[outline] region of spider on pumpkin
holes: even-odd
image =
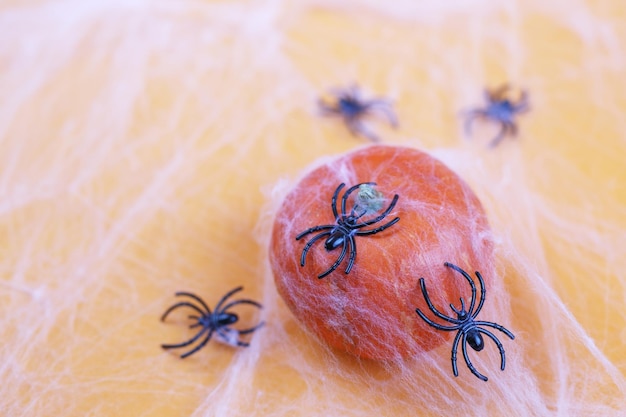
[[[344,259],[349,249],[349,259],[345,273],[348,274],[352,269],[356,256],[356,245],[355,236],[364,236],[376,234],[390,227],[399,221],[399,216],[383,225],[371,230],[360,230],[364,227],[372,225],[381,221],[392,211],[396,204],[399,197],[396,193],[385,211],[374,219],[364,221],[360,219],[369,211],[355,203],[348,215],[346,205],[349,195],[357,189],[367,190],[371,193],[372,187],[377,184],[372,181],[355,185],[347,189],[341,200],[341,214],[337,208],[337,197],[345,185],[341,183],[334,192],[331,202],[331,207],[336,223],[312,227],[302,232],[296,236],[296,240],[300,240],[305,236],[315,232],[322,231],[311,239],[304,247],[301,257],[301,266],[305,265],[306,256],[312,245],[320,239],[326,237],[325,248],[329,252],[341,246],[342,250],[338,258],[329,269],[319,275],[319,279],[323,278],[335,270]]]
[[[473,350],[480,351],[484,348],[483,334],[493,340],[499,350],[501,358],[501,371],[505,370],[505,352],[502,344],[494,334],[482,327],[486,326],[499,330],[512,339],[516,338],[509,330],[498,324],[491,322],[475,320],[483,306],[485,299],[486,291],[483,279],[479,271],[475,272],[479,280],[481,291],[481,300],[474,311],[477,290],[473,280],[469,274],[456,265],[447,262],[443,265],[460,273],[471,285],[472,295],[468,311],[464,301],[460,297],[461,308],[457,309],[453,304],[449,304],[457,318],[447,316],[438,311],[429,298],[423,278],[419,280],[421,290],[430,310],[439,318],[452,324],[452,326],[445,326],[431,321],[419,308],[415,311],[425,322],[436,329],[444,331],[458,331],[453,343],[451,357],[454,376],[458,378],[457,359],[457,350],[459,342],[461,342],[463,356],[468,367],[475,376],[484,381],[488,380],[487,376],[482,375],[473,365],[468,355],[466,346],[468,343]]]

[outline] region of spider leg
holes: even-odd
[[[349,246],[350,252],[349,256],[348,265],[345,272],[347,274],[350,272],[353,266],[356,256],[357,252],[356,251],[356,244],[355,240],[353,236],[349,236],[347,240],[347,245]]]
[[[356,227],[359,228],[374,224],[382,220],[383,219],[392,211],[396,204],[399,198],[400,197],[396,194],[392,200],[390,204],[384,212],[375,218],[371,220],[359,223]]]
[[[465,332],[461,332],[463,333],[462,340],[462,349],[464,357],[465,360],[468,367],[473,374],[480,379],[487,382],[488,378],[487,377],[483,375],[479,372],[477,370],[473,365],[468,355],[466,345],[467,345],[466,334]]]
[[[486,117],[486,112],[483,110],[473,110],[468,112],[466,116],[466,120],[464,126],[464,130],[466,134],[466,135],[471,136],[472,132],[471,131],[473,121],[478,117]]]
[[[194,343],[197,339],[198,340],[204,333],[209,332],[210,335],[213,331],[213,329],[209,327],[205,327],[201,330],[195,335],[190,339],[184,342],[176,344],[163,344],[160,346],[164,349],[171,349],[184,347]]]
[[[225,312],[231,308],[232,307],[239,304],[248,304],[253,305],[261,309],[264,307],[259,303],[253,300],[245,299],[241,299],[232,302],[225,306],[222,310],[218,311],[216,309],[216,314],[220,314]]]
[[[388,223],[379,227],[375,229],[364,231],[356,231],[355,234],[361,236],[363,236],[375,234],[380,232],[390,227],[396,223],[400,220],[398,216]]]
[[[500,122],[501,124],[501,128],[499,132],[492,140],[488,146],[492,148],[496,147],[506,135],[509,129],[509,124],[506,122]]]
[[[461,274],[469,283],[471,287],[472,292],[472,296],[469,309],[467,312],[469,316],[474,317],[476,316],[482,307],[484,300],[484,287],[482,277],[480,278],[481,282],[481,289],[482,293],[481,301],[476,313],[472,314],[476,299],[476,287],[472,279],[466,271],[455,265],[446,261],[443,265],[454,270]],[[461,300],[461,301],[463,305],[463,300]],[[464,308],[464,305],[461,306]]]
[[[479,313],[483,307],[484,302],[486,297],[486,290],[484,281],[482,276],[480,272],[479,271],[475,271],[475,273],[479,281],[481,294],[481,299],[476,309],[473,314],[471,312],[470,314],[474,319]]]
[[[528,103],[524,101],[524,102],[519,103],[514,106],[513,109],[515,113],[524,113],[530,110],[530,107]]]
[[[460,296],[461,308],[459,311],[451,302],[449,305],[452,310],[458,315],[461,315],[464,310],[465,312],[465,303],[463,298],[461,297]]]
[[[463,323],[462,321],[446,316],[439,312],[432,303],[428,295],[425,284],[424,278],[420,278],[419,282],[421,287],[422,293],[428,305],[430,310],[438,317],[455,325],[450,327],[441,325],[433,326],[441,330],[455,330],[461,327]],[[431,320],[426,320],[424,315],[418,311],[419,315],[428,322]]]
[[[484,329],[478,328],[476,330],[486,335],[492,339],[497,346],[499,350],[501,358],[501,370],[504,371],[506,363],[505,354],[504,348],[502,344],[497,338],[497,337],[490,332]]]
[[[362,136],[368,139],[373,142],[380,142],[380,138],[375,134],[365,127],[362,121],[358,118],[346,118],[345,122],[348,128],[352,135],[357,136]]]
[[[335,220],[339,218],[339,216],[337,208],[337,198],[341,190],[345,185],[345,183],[341,183],[337,188],[334,193],[331,202],[331,206],[334,216]]]
[[[162,316],[160,321],[165,321],[166,317],[174,310],[181,307],[189,307],[195,310],[201,314],[202,316],[207,315],[207,313],[203,311],[198,307],[195,305],[185,301],[186,302],[180,302],[168,308]],[[209,314],[210,316],[210,311]]]
[[[338,258],[328,270],[319,275],[318,274],[318,279],[321,279],[325,277],[335,270],[343,260],[345,257],[347,250],[348,242],[347,238],[343,243],[342,247],[342,251]]]
[[[486,326],[494,328],[502,332],[507,335],[510,339],[514,340],[515,336],[507,329],[500,325],[496,323],[483,321],[474,321],[474,324],[478,326]],[[483,329],[478,329],[481,330]]]
[[[322,100],[323,99],[318,99],[318,107],[320,110],[322,115],[325,116],[330,116],[337,115],[340,113],[337,107],[335,106],[330,105]]]
[[[207,344],[211,337],[214,331],[212,328],[203,340],[201,343],[196,346],[195,348],[190,351],[185,353],[180,356],[183,359],[191,355],[201,349]]]
[[[302,232],[298,235],[296,236],[296,240],[300,240],[301,239],[308,234],[323,230],[331,229],[335,227],[335,225],[322,225],[314,227],[313,227],[306,230]]]
[[[347,87],[334,87],[329,90],[329,93],[338,101],[344,100],[349,101],[360,103],[362,102],[360,88],[355,82]]]
[[[439,330],[446,331],[450,331],[457,330],[461,327],[459,326],[444,326],[434,322],[424,315],[424,314],[418,307],[415,311],[426,323],[435,328]]]
[[[394,128],[398,128],[398,121],[394,111],[393,110],[391,105],[388,101],[380,99],[376,99],[368,103],[368,107],[379,110],[387,119],[390,125]]]
[[[349,98],[358,99],[360,94],[358,85],[355,82],[347,87],[333,87],[328,90],[329,94],[333,96],[338,99],[345,98]]]
[[[205,310],[202,314],[211,314],[211,310],[207,304],[205,303],[203,299],[196,295],[192,293],[188,292],[182,292],[180,291],[175,293],[175,296],[179,297],[185,297],[183,296],[189,297],[193,299],[199,303]]]
[[[451,358],[453,373],[455,377],[458,377],[457,356],[458,345],[460,340],[461,336],[464,333],[460,330],[455,337],[452,347]]]
[[[186,296],[191,298],[197,301],[201,306],[205,308],[206,312],[206,313],[211,314],[211,310],[207,304],[201,298],[196,295],[192,293],[186,292],[178,292],[174,295],[179,296]]]
[[[230,291],[220,299],[218,303],[215,307],[215,312],[221,311],[220,310],[220,308],[225,301],[233,295],[238,292],[242,290],[243,290],[243,286],[239,286]]]
[[[526,90],[522,90],[520,98],[516,105],[514,105],[514,111],[517,113],[522,113],[528,111],[530,107],[528,103],[528,94]]]
[[[510,89],[510,86],[506,83],[496,88],[490,92],[489,93],[490,98],[494,101],[501,101],[504,97],[505,93]]]
[[[190,315],[189,314],[188,319],[197,320],[197,322],[189,326],[190,329],[198,327],[203,325],[200,321],[201,317],[199,316],[194,315]]]
[[[240,330],[236,330],[240,333],[238,334],[247,334],[251,333],[264,326],[266,323],[262,321],[257,325],[251,328]]]
[[[325,232],[317,235],[310,240],[305,246],[301,255],[301,263],[300,261],[301,266],[305,266],[305,262],[306,256],[309,250],[315,242],[325,236],[331,235],[331,232]]]
[[[517,136],[518,128],[517,130],[517,125],[513,122],[508,122],[509,130],[510,131],[512,136]]]

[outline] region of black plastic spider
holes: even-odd
[[[358,87],[355,85],[348,88],[335,90],[332,94],[336,100],[334,104],[329,104],[319,99],[319,107],[324,115],[342,117],[346,125],[352,134],[356,136],[361,135],[375,142],[379,141],[378,136],[367,129],[363,122],[364,117],[378,112],[386,117],[388,121],[393,128],[397,127],[397,119],[389,102],[383,99],[378,98],[369,100],[362,99]]]
[[[473,374],[483,381],[488,381],[487,377],[478,372],[471,362],[467,352],[466,343],[476,351],[481,351],[484,347],[484,341],[481,333],[491,338],[498,347],[501,357],[501,370],[505,370],[505,352],[503,346],[494,334],[479,326],[486,326],[494,328],[504,333],[512,339],[516,338],[509,330],[496,323],[475,320],[483,306],[486,292],[483,279],[479,271],[475,272],[479,280],[481,288],[481,299],[475,311],[474,309],[476,298],[476,287],[472,279],[464,270],[453,264],[445,262],[445,266],[453,269],[463,275],[471,285],[472,295],[469,310],[465,311],[465,301],[460,297],[461,309],[456,309],[454,305],[449,305],[458,318],[449,317],[439,312],[432,303],[428,296],[423,277],[419,280],[422,292],[430,310],[439,318],[453,324],[452,326],[444,326],[436,323],[426,317],[420,310],[416,309],[417,314],[431,326],[439,330],[448,331],[459,330],[453,342],[451,358],[454,377],[458,376],[457,361],[457,350],[459,342],[462,338],[462,351],[467,365]]]
[[[182,348],[192,344],[198,340],[201,336],[205,335],[201,342],[193,349],[181,355],[181,358],[186,358],[204,347],[215,331],[221,341],[232,346],[239,346],[246,347],[250,344],[239,340],[239,335],[248,334],[253,332],[266,323],[262,322],[251,328],[243,330],[234,329],[228,326],[237,322],[239,318],[235,313],[227,312],[232,307],[239,304],[250,304],[259,308],[263,308],[261,304],[255,301],[247,299],[242,299],[233,301],[223,306],[227,299],[244,288],[240,286],[232,290],[220,299],[213,312],[202,299],[194,294],[186,292],[177,292],[175,296],[183,296],[188,297],[198,302],[200,306],[187,301],[182,301],[170,307],[161,317],[161,321],[164,321],[170,312],[180,307],[188,307],[199,313],[199,315],[188,315],[189,318],[197,321],[189,326],[191,328],[201,327],[201,329],[197,334],[187,341],[177,344],[163,344],[160,346],[164,349]]]
[[[348,250],[350,250],[348,265],[345,272],[347,274],[351,271],[356,257],[356,244],[354,236],[364,236],[376,234],[388,228],[399,221],[399,216],[383,225],[371,230],[359,230],[379,222],[385,218],[395,206],[399,197],[396,193],[390,204],[382,214],[373,219],[365,221],[359,221],[368,212],[355,204],[348,215],[346,211],[346,203],[349,195],[358,188],[365,185],[370,186],[377,184],[373,182],[366,182],[351,187],[344,193],[341,203],[341,214],[338,213],[337,200],[339,194],[345,184],[341,183],[334,192],[331,203],[331,207],[336,220],[335,224],[315,226],[304,231],[295,237],[297,241],[307,235],[319,231],[323,231],[312,238],[304,247],[301,257],[301,266],[305,265],[306,256],[312,245],[320,239],[326,237],[325,250],[331,251],[341,246],[342,251],[335,263],[326,271],[317,276],[320,280],[335,270],[343,260]]]
[[[509,132],[513,136],[517,136],[517,127],[514,121],[516,114],[525,112],[529,109],[527,91],[522,91],[519,101],[515,102],[506,97],[506,93],[509,91],[510,87],[506,84],[492,91],[486,90],[485,95],[487,103],[486,107],[472,110],[467,113],[466,118],[465,129],[467,134],[471,136],[471,125],[474,119],[478,117],[490,120],[500,124],[501,129],[491,142],[489,146],[494,148]]]

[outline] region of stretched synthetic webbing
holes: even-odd
[[[174,3],[67,1],[4,2],[0,9],[0,86],[0,167],[2,259],[2,411],[8,415],[277,415],[302,416],[491,414],[496,415],[619,415],[624,402],[624,212],[623,71],[625,11],[621,2],[526,1],[522,4],[479,2],[343,2],[341,6],[324,2],[182,2]],[[320,117],[316,100],[331,88],[359,84],[365,97],[385,97],[393,104],[399,123],[395,130],[375,117],[365,121],[382,142],[421,149],[438,158],[468,183],[485,207],[494,236],[497,287],[488,283],[487,301],[478,318],[501,323],[516,335],[514,342],[500,335],[506,350],[506,370],[501,373],[499,352],[492,343],[470,357],[489,382],[479,381],[460,360],[458,379],[451,374],[451,342],[405,363],[371,364],[326,348],[302,328],[278,296],[267,258],[272,223],[281,201],[310,164],[366,145],[366,138],[352,136],[340,119]],[[268,324],[250,337],[251,347],[237,350],[214,341],[185,361],[159,347],[192,336],[186,317],[159,322],[177,290],[193,291],[212,305],[238,284],[264,305],[263,311],[236,309],[243,327],[264,319]],[[464,111],[485,105],[482,90],[508,83],[529,93],[530,111],[517,118],[518,137],[506,136],[495,149],[487,149],[500,126],[476,119],[470,135],[464,134]]]

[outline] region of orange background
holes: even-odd
[[[626,185],[626,23],[626,5],[620,1],[530,1],[514,3],[479,1],[377,3],[308,1],[56,2],[32,0],[4,2],[0,9],[0,231],[2,241],[0,300],[1,361],[0,414],[10,416],[171,415],[398,415],[484,413],[614,415],[626,402]],[[372,124],[385,143],[418,147],[441,159],[472,185],[484,204],[499,245],[500,269],[510,296],[507,325],[518,337],[507,345],[507,370],[501,374],[495,361],[487,361],[491,385],[480,385],[460,363],[463,376],[435,375],[423,391],[379,390],[388,374],[345,357],[332,355],[303,332],[276,294],[266,256],[272,217],[283,195],[311,162],[367,144],[351,135],[338,120],[320,118],[314,101],[330,88],[358,82],[367,95],[392,98],[401,126],[395,131],[380,123]],[[180,321],[158,322],[179,289],[198,293],[212,306],[229,289],[244,284],[243,295],[263,302],[266,327],[255,334],[249,350],[235,350],[213,342],[186,361],[160,349],[160,343],[181,341],[191,335]],[[529,91],[532,111],[519,117],[520,136],[492,150],[485,147],[496,128],[477,122],[472,139],[463,135],[459,112],[482,103],[482,88],[505,82]],[[454,403],[433,403],[430,390],[458,386]],[[538,391],[521,410],[511,401],[529,383]],[[444,347],[432,355],[448,373],[449,351]],[[531,379],[514,381],[517,374]]]

